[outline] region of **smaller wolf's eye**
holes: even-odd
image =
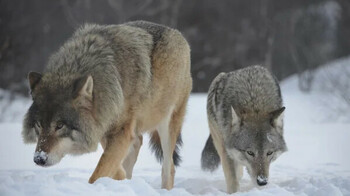
[[[271,152],[270,150],[268,153],[267,151],[267,156],[269,156],[273,154],[272,150]]]
[[[247,154],[254,157],[254,153],[251,151],[247,151]]]
[[[62,122],[58,122],[56,125],[56,130],[59,130],[63,128],[64,124]]]

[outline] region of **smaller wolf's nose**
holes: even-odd
[[[257,179],[257,183],[259,186],[263,186],[267,184],[268,183],[268,179],[266,177],[262,176],[258,176]]]
[[[46,153],[42,152],[36,152],[34,156],[34,162],[38,165],[42,166],[46,164],[47,158]]]
[[[257,184],[260,186],[263,186],[267,184],[267,181],[261,181],[257,180]]]

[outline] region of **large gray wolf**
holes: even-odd
[[[215,78],[210,87],[207,102],[207,112],[210,134],[202,153],[201,163],[202,169],[212,171],[216,169],[221,161],[225,177],[228,193],[232,193],[237,191],[239,187],[239,180],[243,174],[243,165],[247,168],[249,174],[254,183],[261,186],[267,184],[269,175],[269,167],[271,162],[287,149],[283,135],[283,113],[285,109],[282,105],[282,98],[278,82],[268,70],[260,66],[252,66],[229,73],[221,73]]]
[[[106,176],[119,180],[130,178],[142,143],[142,133],[147,132],[151,134],[151,145],[156,153],[157,158],[162,161],[162,188],[171,189],[174,183],[174,165],[179,164],[178,146],[181,142],[180,134],[189,95],[192,88],[192,80],[190,72],[190,49],[187,42],[179,31],[165,26],[143,21],[136,21],[118,25],[100,25],[88,24],[77,30],[74,34],[50,59],[44,73],[29,72],[28,78],[33,102],[24,118],[22,135],[25,143],[37,142],[34,158],[35,163],[41,166],[48,166],[58,163],[64,155],[69,154],[77,155],[94,151],[100,142],[104,150],[96,168],[89,180],[91,184],[99,178]]]

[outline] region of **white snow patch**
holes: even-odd
[[[298,87],[298,76],[292,76],[284,80],[281,84],[285,104],[292,103],[298,103],[294,106],[300,108],[297,110],[290,110],[287,105],[287,111],[298,112],[293,115],[300,115],[300,121],[307,121],[311,120],[317,123],[331,123],[335,122],[344,123],[350,123],[350,56],[348,56],[328,63],[314,70],[312,84],[312,90],[308,93],[301,93]],[[303,105],[307,106],[307,109],[302,108]],[[307,110],[310,110],[314,112],[304,112]]]
[[[23,119],[24,111],[29,107],[31,103],[30,99],[14,93],[11,93],[2,89],[0,89],[0,123],[3,122],[21,122]]]

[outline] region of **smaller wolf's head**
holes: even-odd
[[[233,108],[231,109],[232,113],[232,129],[225,143],[229,156],[240,164],[245,166],[254,183],[260,186],[266,185],[268,182],[270,163],[277,159],[279,155],[286,151],[287,149],[283,136],[283,113],[285,108],[283,107],[275,111],[270,112],[266,118],[258,119],[245,119],[247,120],[240,119]]]
[[[38,142],[34,156],[34,162],[41,166],[50,166],[56,164],[62,159],[64,155],[69,154],[75,155],[93,151],[97,148],[97,142],[92,139],[94,124],[95,123],[92,110],[93,98],[92,94],[93,90],[93,80],[91,76],[83,76],[72,80],[72,84],[68,83],[62,84],[62,76],[58,76],[50,75],[45,77],[39,73],[31,72],[28,76],[33,102],[25,116],[23,123],[23,128],[22,135],[25,143],[33,143]]]

